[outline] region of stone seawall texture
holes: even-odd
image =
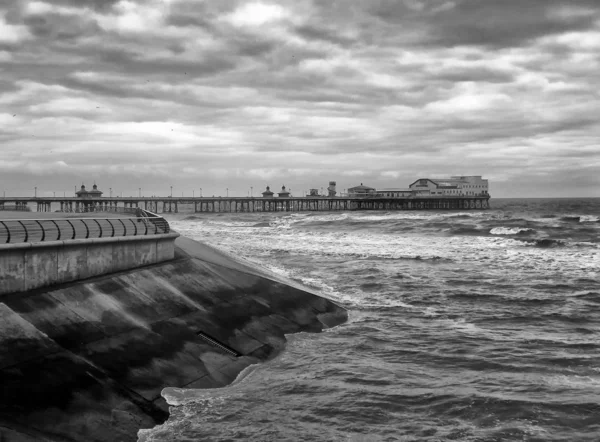
[[[244,367],[274,357],[283,347],[286,333],[317,332],[345,321],[348,314],[343,308],[295,284],[246,265],[202,244],[179,237],[174,261],[49,288],[0,296],[0,441],[135,441],[138,428],[149,428],[164,421],[168,416],[168,406],[160,394],[164,387],[212,388],[230,384]],[[209,336],[240,354],[236,356],[208,343],[201,335]]]

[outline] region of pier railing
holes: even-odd
[[[60,212],[71,213],[98,213],[102,212],[117,213],[132,214],[136,214],[137,208],[124,207],[110,206],[82,206],[73,208],[66,207]]]
[[[71,240],[80,239],[89,239],[132,236],[160,235],[170,232],[170,226],[164,218],[157,216],[142,216],[135,218],[80,218],[44,219],[0,220],[0,244]]]

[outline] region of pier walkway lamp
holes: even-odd
[[[139,195],[137,196],[141,197],[141,186],[139,189]]]
[[[250,187],[251,193],[250,191],[250,196],[253,197],[253,186]]]
[[[226,188],[226,195],[228,198],[228,190],[230,189]]]
[[[112,199],[112,188],[109,188],[110,196]]]
[[[170,195],[172,198],[172,192],[173,186],[170,186]]]
[[[34,197],[37,197],[37,187],[34,187]]]
[[[202,188],[198,188],[200,189],[200,197],[202,197]]]
[[[193,195],[193,199],[195,196],[195,189],[192,190]]]

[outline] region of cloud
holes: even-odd
[[[358,180],[376,187],[404,187],[420,175],[481,174],[500,183],[494,190],[512,192],[508,178],[533,179],[522,185],[533,195],[547,194],[549,189],[575,194],[591,194],[585,183],[600,183],[592,165],[598,165],[600,126],[595,116],[600,105],[599,89],[600,5],[594,0],[506,0],[436,0],[262,1],[230,0],[218,2],[182,0],[119,1],[65,0],[20,2],[9,0],[0,5],[0,139],[3,145],[2,178],[4,186],[29,186],[41,176],[58,191],[91,176],[116,188],[142,187],[157,195],[172,184],[177,188],[203,187],[207,194],[284,184],[294,189],[320,187],[332,178],[341,189],[356,185]],[[562,170],[580,171],[581,180],[571,181]]]
[[[0,14],[0,44],[5,43],[18,43],[31,37],[25,26],[12,24],[6,22]]]
[[[226,16],[225,19],[235,26],[244,27],[258,27],[267,24],[280,21],[288,17],[288,13],[284,8],[277,4],[272,4],[257,2],[250,2],[242,5]]]
[[[598,18],[598,4],[593,0],[531,0],[524,2],[517,0],[508,0],[501,2],[481,0],[457,0],[451,4],[438,1],[424,2],[398,2],[390,0],[374,3],[370,9],[373,15],[386,22],[414,27],[415,23],[429,31],[424,43],[443,46],[466,45],[494,47],[513,47],[528,43],[540,37],[584,29],[593,29]],[[419,6],[411,7],[412,3]]]

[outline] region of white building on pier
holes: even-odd
[[[487,179],[483,179],[482,176],[452,176],[449,178],[420,178],[408,186],[415,195],[456,196],[485,196],[489,195],[489,184]]]

